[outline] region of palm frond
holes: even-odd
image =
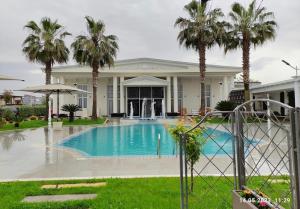
[[[100,66],[101,68],[106,65],[110,66],[113,65],[115,59],[117,54],[117,50],[119,49],[118,42],[118,37],[114,35],[105,35],[105,24],[100,20],[95,21],[93,18],[87,16],[85,18],[87,22],[87,29],[90,35],[86,36],[80,35],[76,37],[75,41],[72,43],[71,47],[73,51],[73,57],[75,61],[81,64],[85,64],[90,65],[94,69]]]
[[[69,53],[69,49],[66,46],[63,40],[67,35],[71,34],[65,31],[63,26],[59,24],[56,20],[54,21],[47,17],[43,17],[40,22],[40,26],[33,21],[29,21],[24,27],[30,29],[30,33],[25,39],[23,43],[23,52],[30,62],[35,62],[43,64],[49,63],[54,64],[55,62],[60,63],[67,62]]]

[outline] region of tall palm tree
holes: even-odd
[[[66,46],[64,40],[66,36],[71,35],[69,32],[65,31],[65,28],[56,21],[58,20],[52,21],[49,17],[45,17],[40,20],[40,25],[33,21],[29,21],[24,27],[24,28],[29,30],[29,34],[23,43],[23,52],[29,61],[32,62],[41,64],[46,67],[44,69],[46,77],[46,84],[51,84],[51,78],[52,66],[56,63],[66,63],[68,60],[69,50]],[[46,106],[48,110],[48,107],[49,95],[46,95]],[[47,120],[48,112],[47,110],[47,114],[44,120]]]
[[[75,41],[71,44],[74,54],[74,59],[80,64],[88,64],[92,69],[93,100],[92,111],[92,119],[97,119],[97,85],[99,73],[99,68],[103,68],[105,65],[112,66],[116,57],[117,52],[118,48],[117,37],[114,35],[105,35],[105,24],[100,20],[97,21],[90,17],[86,16],[88,35],[81,35],[77,36]]]
[[[224,15],[220,8],[216,8],[212,10],[208,10],[207,6],[206,1],[198,2],[194,0],[188,4],[183,9],[189,14],[189,18],[179,17],[176,21],[174,25],[179,27],[180,31],[178,35],[178,40],[180,45],[184,45],[187,49],[191,48],[197,51],[199,55],[200,81],[203,83],[205,79],[206,63],[206,50],[211,48],[216,44],[221,44],[221,40],[225,33],[225,26],[228,24],[224,21],[219,21]],[[203,109],[205,106],[204,99],[201,99],[201,108]]]
[[[238,48],[242,48],[243,68],[244,96],[246,101],[250,100],[250,93],[249,89],[250,77],[250,50],[251,46],[255,47],[264,44],[267,40],[271,40],[275,38],[277,24],[274,20],[274,16],[273,12],[268,12],[265,7],[257,6],[255,0],[249,4],[248,8],[243,7],[240,3],[234,3],[231,8],[232,10],[229,14],[231,22],[225,43],[225,53],[229,50],[234,50]]]

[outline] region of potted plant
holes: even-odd
[[[271,209],[275,208],[280,209],[285,209],[281,206],[276,204],[272,204],[270,198],[261,192],[248,189],[244,189],[246,190],[235,190],[232,192],[233,202],[233,209]],[[276,205],[276,207],[273,206]]]
[[[70,112],[69,113],[69,122],[73,122],[74,120],[74,113],[80,110],[81,109],[80,106],[73,104],[66,104],[62,106],[62,111]]]

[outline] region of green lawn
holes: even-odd
[[[48,122],[44,120],[28,120],[30,121],[25,121],[21,122],[19,127],[18,128],[14,127],[14,123],[11,123],[7,124],[0,128],[0,131],[13,130],[17,130],[31,128],[37,128],[47,126]],[[98,118],[97,120],[85,119],[77,119],[74,121],[70,123],[68,120],[69,119],[63,119],[63,124],[66,125],[88,125],[103,124],[105,120],[105,118]]]
[[[180,201],[179,178],[148,178],[140,179],[117,179],[95,180],[52,181],[42,182],[26,182],[0,183],[0,209],[39,209],[43,208],[52,209],[128,209],[180,209]],[[200,209],[213,209],[218,208],[227,209],[231,208],[219,195],[223,197],[229,202],[231,202],[231,193],[232,187],[225,178],[209,177],[204,177],[205,181],[198,177],[196,181],[194,193],[189,197],[190,208]],[[32,204],[19,202],[27,195],[66,194],[79,194],[82,193],[98,193],[96,200],[80,201],[71,201],[63,203],[44,203]],[[92,188],[77,188],[55,189],[41,189],[40,187],[44,184],[62,182],[60,183],[83,182],[98,182],[105,181],[108,183],[106,187]],[[288,188],[288,184],[280,184],[272,185],[274,189],[279,191],[283,188]],[[207,185],[217,181],[216,190],[211,190]],[[262,178],[257,178],[252,186],[260,185]]]
[[[4,126],[0,128],[0,131],[11,130],[16,130],[30,128],[36,128],[45,126],[49,123],[47,121],[41,120],[31,120],[29,121],[25,121],[21,122],[19,127],[17,129],[14,125],[14,123],[5,124]]]

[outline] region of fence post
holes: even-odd
[[[188,187],[188,164],[185,150],[187,145],[187,136],[188,135],[184,134],[183,140],[183,144],[184,150],[183,148],[184,154],[183,152],[184,156],[184,161],[185,177],[185,209],[188,209],[189,206],[188,201],[189,188]]]
[[[181,209],[185,209],[185,200],[184,195],[185,197],[184,191],[185,193],[184,188],[184,176],[183,172],[184,168],[183,161],[183,148],[184,134],[182,134],[180,135],[179,148],[179,153],[180,169],[180,185],[181,201]]]
[[[300,209],[300,175],[299,177],[300,171],[300,158],[299,160],[300,152],[300,108],[295,108],[291,113],[291,129],[292,141],[291,139],[292,145],[292,161],[293,169],[294,173],[290,175],[293,175],[293,185],[294,189],[293,194],[293,200],[294,208],[296,209]]]
[[[245,161],[244,144],[244,140],[243,123],[242,114],[239,109],[235,111],[235,120],[236,128],[235,135],[236,139],[237,157],[238,181],[239,189],[243,189],[242,187],[246,185],[245,168]]]
[[[236,138],[235,122],[235,112],[232,112],[230,113],[231,117],[231,130],[233,138],[232,141],[232,152],[233,150],[232,155],[233,167],[234,183],[234,189],[237,190],[237,180],[236,169],[237,171],[236,164],[236,140],[237,136]]]

